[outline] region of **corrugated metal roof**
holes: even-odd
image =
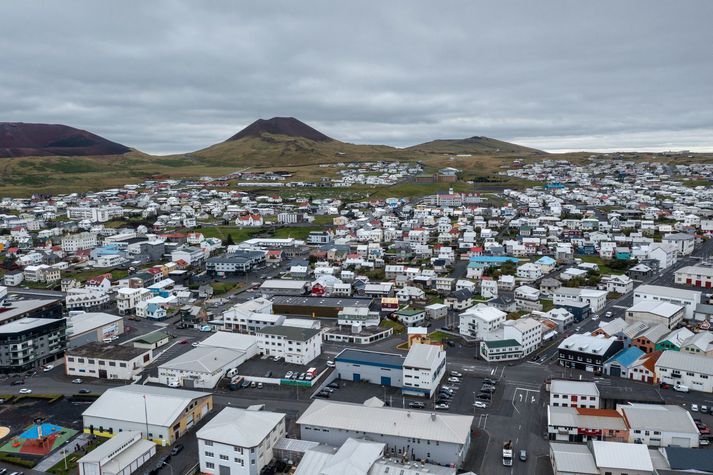
[[[361,404],[319,400],[315,400],[297,421],[299,425],[323,427],[388,435],[393,436],[462,444],[468,440],[474,416],[433,413],[388,407],[379,408],[367,407]]]

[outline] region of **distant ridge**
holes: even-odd
[[[59,124],[24,123],[20,122],[0,122],[0,157],[51,156],[89,156],[120,155],[132,150],[128,147],[111,141],[87,131]]]
[[[226,140],[226,142],[235,141],[247,138],[260,138],[264,134],[279,135],[291,137],[299,137],[318,142],[325,142],[332,141],[333,139],[295,118],[291,117],[274,117],[270,119],[259,119],[249,125],[233,136]]]
[[[483,136],[475,136],[463,139],[439,139],[416,145],[407,148],[406,150],[434,153],[442,153],[451,154],[456,153],[469,154],[517,154],[521,153],[530,154],[546,154],[546,152],[540,150],[519,145]]]

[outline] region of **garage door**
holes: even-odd
[[[353,373],[353,381],[356,382],[360,382],[361,379],[360,374],[361,373]]]
[[[381,376],[381,385],[390,386],[391,384],[391,377]]]
[[[621,368],[617,365],[611,365],[610,368],[610,375],[613,376],[620,377],[621,375]]]

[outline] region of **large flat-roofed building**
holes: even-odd
[[[361,381],[400,388],[403,386],[403,366],[405,357],[398,354],[348,348],[341,351],[335,358],[335,371],[340,379],[358,382]]]
[[[614,409],[593,409],[574,407],[556,407],[548,404],[547,408],[548,428],[548,436],[549,440],[576,442],[585,442],[591,440],[605,440],[623,442],[629,442],[629,429],[623,416]]]
[[[667,302],[662,302],[643,300],[626,309],[625,316],[626,323],[632,324],[636,322],[643,322],[650,326],[657,325],[662,325],[671,330],[677,327],[683,319],[685,311],[684,307]]]
[[[347,308],[370,308],[374,301],[372,298],[351,298],[329,297],[293,296],[276,295],[273,299],[273,309],[275,313],[321,317],[338,317],[339,312]]]
[[[8,323],[24,318],[36,318],[57,319],[62,318],[63,312],[62,304],[60,299],[20,299],[12,300],[6,299],[4,305],[0,306],[0,325]]]
[[[446,353],[440,345],[425,344],[417,343],[411,346],[403,364],[403,383],[402,392],[405,394],[423,396],[429,398],[433,396],[445,373],[446,367]]]
[[[665,302],[684,307],[684,318],[688,319],[692,319],[696,307],[701,301],[701,291],[688,290],[663,286],[649,285],[642,285],[634,289],[634,298],[633,303],[635,305],[643,301]]]
[[[663,352],[656,362],[655,367],[657,382],[664,382],[670,384],[680,383],[688,387],[692,390],[711,393],[713,390],[713,358],[706,356],[677,351],[669,350]]]
[[[119,336],[123,334],[125,329],[123,317],[101,312],[90,312],[71,316],[67,319],[67,332],[69,339],[69,346],[80,346],[86,343],[97,342],[101,342],[105,339]]]
[[[230,370],[239,366],[258,353],[259,349],[256,337],[247,335],[227,332],[217,332],[199,344],[199,346],[159,366],[158,377],[161,384],[172,385],[176,384],[186,388],[195,388],[210,389],[215,387],[223,376]]]
[[[693,448],[699,446],[699,431],[688,410],[677,405],[643,404],[626,404],[618,406],[617,410],[622,414],[629,428],[629,438],[628,442],[638,444],[660,447],[672,446]]]
[[[573,407],[590,408],[594,409],[600,407],[600,392],[595,382],[589,381],[577,381],[558,379],[552,379],[550,383],[550,396],[549,405],[556,407]]]
[[[272,461],[274,447],[285,435],[285,414],[273,412],[226,407],[196,433],[200,471],[204,474],[258,475],[266,465]]]
[[[21,372],[32,369],[51,362],[62,356],[67,347],[66,326],[66,320],[62,318],[57,319],[49,318],[22,318],[0,326],[0,372],[5,373]]]
[[[259,289],[261,293],[271,295],[304,295],[310,282],[303,280],[269,279],[268,279],[260,285]]]
[[[126,431],[118,434],[108,441],[102,444],[77,461],[79,475],[129,475],[135,472],[156,453],[156,444],[142,438],[142,433],[135,431]]]
[[[597,373],[601,373],[605,362],[623,348],[623,342],[614,337],[604,338],[601,336],[595,336],[580,334],[574,334],[562,341],[558,347],[558,362],[560,366],[570,367]]]
[[[284,358],[285,362],[303,365],[307,364],[321,354],[321,330],[313,328],[307,328],[292,326],[283,325],[275,326],[265,327],[257,331],[258,346],[261,353],[265,355],[281,358]]]
[[[153,361],[153,350],[138,348],[128,345],[101,344],[93,342],[67,351],[65,355],[65,371],[68,376],[93,377],[102,379],[121,380],[131,381],[141,373],[146,366]]]
[[[696,286],[696,287],[711,288],[713,285],[713,267],[709,266],[686,266],[679,269],[675,272],[675,283]]]
[[[138,431],[146,438],[160,445],[169,445],[200,421],[211,411],[213,406],[212,395],[208,393],[189,391],[173,388],[139,385],[129,385],[107,389],[82,415],[84,432],[104,437],[111,437],[125,431]]]
[[[304,412],[297,421],[302,439],[322,443],[333,446],[341,446],[348,438],[363,439],[385,443],[385,456],[402,457],[408,460],[422,460],[437,464],[461,466],[467,455],[471,441],[472,416],[451,414],[433,413],[422,411],[333,401],[315,400]]]

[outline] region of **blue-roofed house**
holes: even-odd
[[[605,362],[603,366],[603,371],[605,375],[613,376],[617,376],[625,378],[629,378],[629,369],[638,361],[641,356],[645,354],[642,350],[633,346],[622,350],[617,353]]]
[[[500,265],[506,262],[512,262],[516,263],[520,261],[518,258],[507,256],[470,256],[470,263],[480,263],[494,265]]]
[[[546,274],[550,272],[555,268],[556,264],[556,260],[551,257],[547,256],[543,256],[534,262],[541,268],[543,273]]]

